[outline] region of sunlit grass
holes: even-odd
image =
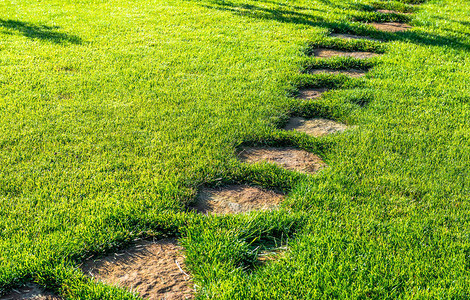
[[[132,299],[136,296],[120,289],[91,282],[76,268],[82,259],[93,253],[101,254],[131,243],[135,237],[178,236],[185,247],[189,266],[201,299],[314,299],[337,298],[352,299],[467,298],[469,294],[469,268],[470,110],[469,3],[449,0],[410,6],[420,1],[342,1],[338,0],[246,1],[159,1],[104,1],[0,1],[0,293],[32,280],[71,299]],[[185,211],[200,186],[241,182],[282,189],[289,194],[280,212],[221,217],[203,217]],[[330,167],[311,177],[264,164],[251,166],[240,163],[234,153],[241,144],[296,146],[321,155]],[[330,117],[357,127],[344,134],[315,139],[299,133],[280,130],[290,115]],[[384,55],[367,61],[337,58],[327,62],[308,56],[315,47],[379,52]],[[392,34],[377,32],[366,22],[408,20],[416,27],[409,32]],[[286,245],[286,253],[262,266],[255,264],[260,242]],[[364,78],[307,74],[310,68],[359,68],[371,70]],[[294,97],[301,87],[332,87],[321,99],[305,103]],[[383,42],[331,39],[331,32],[370,36]],[[376,7],[416,13],[412,16],[385,16],[374,12]]]

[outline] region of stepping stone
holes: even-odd
[[[143,241],[130,248],[100,259],[91,259],[83,263],[81,268],[84,273],[104,283],[121,287],[137,293],[144,299],[152,299],[156,300],[165,299],[194,299],[191,281],[188,274],[184,272],[184,258],[181,253],[182,247],[178,245],[176,239],[163,239],[155,242]]]
[[[198,212],[208,214],[231,214],[247,212],[257,210],[271,210],[278,206],[284,197],[282,194],[272,191],[246,185],[231,185],[219,188],[208,188],[202,189],[197,197],[196,203],[194,207]]]
[[[309,100],[321,97],[322,94],[328,90],[327,88],[320,88],[316,89],[304,89],[299,91],[299,97],[300,99]]]
[[[312,70],[308,72],[311,74],[328,74],[337,75],[342,74],[355,78],[363,77],[368,72],[365,70],[354,69],[340,70],[339,70],[319,69],[315,69],[317,70]]]
[[[285,130],[293,130],[306,133],[307,134],[316,137],[324,136],[330,134],[338,132],[342,132],[346,130],[348,126],[344,124],[336,122],[332,120],[321,118],[316,118],[308,120],[304,118],[298,117],[294,117],[289,120],[289,122],[285,128]]]
[[[314,50],[314,56],[317,57],[321,58],[342,57],[351,57],[361,59],[365,59],[378,56],[378,54],[370,52],[358,51],[351,52],[345,51],[336,50],[320,48]]]
[[[365,36],[360,36],[348,34],[330,34],[331,37],[341,38],[343,39],[347,39],[352,40],[350,39],[359,40],[367,40],[371,41],[380,42],[380,40],[375,39]]]
[[[304,173],[314,174],[326,166],[326,165],[320,157],[307,151],[289,147],[277,148],[272,147],[260,148],[255,148],[247,147],[242,149],[238,156],[241,161],[249,163],[267,162],[275,164],[288,170],[297,171]]]
[[[56,300],[61,300],[62,298],[45,291],[39,286],[35,284],[30,283],[20,288],[15,289],[8,294],[0,297],[0,300]]]
[[[407,31],[413,27],[407,24],[395,22],[387,22],[385,23],[370,23],[375,29],[386,32],[402,32]]]
[[[386,14],[390,14],[407,15],[412,15],[412,13],[403,13],[398,11],[383,9],[379,9],[375,11],[381,13]]]

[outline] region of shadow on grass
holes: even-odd
[[[241,4],[228,1],[200,1],[206,3],[201,5],[206,8],[229,12],[246,17],[268,20],[274,20],[280,22],[306,25],[310,26],[326,28],[333,33],[344,33],[370,36],[387,41],[405,41],[418,44],[442,47],[451,47],[455,49],[470,50],[470,44],[461,39],[457,38],[417,31],[412,31],[391,33],[378,31],[367,25],[367,22],[373,22],[374,20],[367,20],[367,16],[363,16],[363,23],[358,22],[354,22],[355,16],[349,15],[350,21],[342,22],[334,22],[328,21],[321,17],[298,11],[299,10],[314,10],[324,12],[324,11],[312,8],[300,7],[293,7],[279,3],[277,8],[270,8],[262,7],[252,4]],[[349,8],[363,10],[369,10],[369,8],[359,7],[355,7],[355,5],[349,5]],[[327,0],[320,0],[333,7],[339,6]],[[273,3],[273,1],[266,0],[260,2]]]
[[[31,23],[13,20],[8,20],[0,19],[0,29],[12,30],[26,37],[33,39],[38,39],[54,43],[61,44],[67,43],[76,44],[81,44],[82,42],[81,38],[71,35],[65,33],[57,32],[58,26],[35,25]]]
[[[268,8],[250,4],[240,4],[227,1],[209,1],[209,4],[201,4],[201,6],[211,9],[214,9],[222,11],[228,11],[239,15],[258,19],[273,20],[285,23],[303,24],[313,26],[323,20],[321,17],[313,16],[312,15],[296,11],[297,10],[306,10],[306,7],[290,6],[283,4],[278,4],[279,8]],[[276,2],[266,0],[261,2],[263,2],[272,4]],[[317,9],[308,9],[312,10],[325,12]]]

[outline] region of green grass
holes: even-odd
[[[93,253],[103,254],[131,243],[135,237],[178,236],[186,250],[187,261],[201,299],[395,299],[428,298],[463,299],[470,297],[470,22],[468,1],[442,0],[410,6],[421,1],[325,0],[222,1],[144,0],[97,1],[88,0],[0,1],[0,294],[31,280],[71,299],[136,299],[130,292],[90,281],[77,268],[81,260]],[[283,189],[289,195],[279,212],[219,217],[204,217],[185,211],[200,185],[221,185],[230,183],[246,183]],[[330,167],[313,177],[265,164],[244,165],[235,158],[235,150],[242,145],[296,146],[321,155]],[[318,138],[279,130],[291,115],[330,117],[358,127],[344,134]],[[375,8],[395,9],[403,12],[416,11],[409,22],[416,27],[410,32],[392,34],[377,32],[366,22],[403,20],[402,15],[383,16],[374,12]],[[337,59],[326,62],[307,56],[315,46],[335,49],[373,51],[385,55],[363,62],[352,59]],[[350,67],[371,68],[367,76],[361,79],[307,74],[310,68],[342,69]],[[289,251],[261,266],[256,263],[257,252],[273,244],[287,245]],[[299,87],[332,87],[320,100],[307,103],[294,98]],[[329,32],[368,35],[384,42],[346,41],[327,37]]]

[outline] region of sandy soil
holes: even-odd
[[[378,54],[370,52],[358,51],[349,52],[347,51],[334,50],[330,49],[319,48],[314,50],[314,56],[317,57],[321,58],[342,57],[351,57],[361,59],[365,59],[378,56]]]
[[[201,213],[224,214],[229,214],[240,213],[257,210],[268,210],[276,208],[284,197],[282,194],[272,191],[246,185],[231,185],[219,188],[205,188],[201,190],[197,197],[196,202],[193,208]]]
[[[0,300],[61,300],[61,298],[43,290],[42,288],[35,284],[28,284],[20,288],[15,289],[8,294],[1,297],[0,296]]]
[[[376,41],[378,42],[380,40],[375,39],[365,36],[360,36],[348,34],[332,34],[329,36],[345,39],[350,39],[363,40]]]
[[[273,163],[289,170],[293,170],[312,174],[317,172],[326,166],[326,165],[319,156],[306,151],[289,147],[281,148],[268,147],[266,148],[254,148],[244,147],[237,156],[243,161],[249,163],[266,162]]]
[[[329,89],[323,88],[319,88],[317,89],[306,89],[300,90],[299,97],[300,99],[309,100],[321,97],[322,94],[328,90]]]
[[[408,30],[412,28],[412,26],[406,24],[394,22],[390,22],[386,23],[370,23],[370,25],[371,25],[378,30],[386,32],[403,32]]]
[[[318,69],[314,70],[312,70],[308,73],[313,74],[323,74],[321,73],[337,75],[340,74],[348,75],[349,76],[355,78],[364,77],[367,72],[368,71],[356,69],[340,70],[319,69]]]
[[[145,299],[159,300],[163,299],[168,300],[193,299],[193,291],[191,282],[189,276],[184,271],[184,258],[181,252],[182,248],[178,245],[176,239],[164,239],[154,242],[146,241],[142,241],[131,248],[120,251],[110,256],[98,259],[91,259],[83,263],[81,267],[82,271],[98,280],[111,285],[115,285],[135,292]]]
[[[339,123],[335,121],[321,118],[307,119],[299,117],[292,117],[287,125],[284,129],[287,130],[295,130],[301,132],[305,132],[306,134],[318,137],[338,132],[342,132],[348,128],[345,124]]]
[[[408,15],[412,15],[412,13],[403,13],[398,11],[390,10],[383,9],[379,9],[378,11],[377,9],[377,12],[385,14],[395,14]]]

